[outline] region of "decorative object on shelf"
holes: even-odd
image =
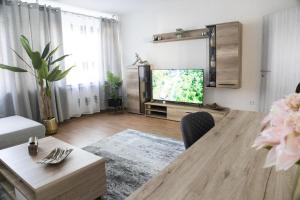
[[[52,82],[58,81],[66,77],[69,72],[74,66],[71,67],[66,70],[61,70],[59,65],[57,63],[64,60],[68,55],[64,55],[54,60],[53,59],[53,55],[58,49],[58,47],[50,51],[50,42],[46,45],[42,53],[37,51],[33,51],[31,46],[27,38],[23,34],[20,38],[21,44],[31,61],[31,64],[27,63],[26,58],[21,57],[14,49],[13,51],[19,59],[23,62],[25,67],[19,67],[11,66],[0,64],[1,69],[9,70],[13,72],[28,72],[34,76],[36,80],[39,85],[40,96],[42,104],[42,119],[46,128],[46,134],[50,135],[56,133],[58,128],[56,120],[53,115],[51,101],[52,92],[51,91],[51,86]],[[56,67],[52,68],[56,63]]]
[[[213,104],[207,104],[203,107],[206,108],[211,109],[212,110],[221,111],[230,110],[228,108],[224,107],[221,106],[216,103],[211,103]]]
[[[295,93],[288,96],[273,103],[270,113],[265,118],[262,123],[263,128],[261,133],[255,140],[253,146],[258,149],[265,148],[269,150],[265,163],[264,167],[271,167],[275,165],[276,171],[286,170],[290,169],[294,165],[300,165],[300,94]],[[298,180],[298,183],[294,192],[293,200],[300,200],[300,180]]]
[[[74,149],[66,148],[56,148],[50,152],[47,156],[39,161],[38,162],[38,163],[43,164],[58,164],[65,160],[68,156],[73,150]]]
[[[181,28],[177,28],[176,31],[175,36],[176,34],[177,39],[181,39],[184,32],[185,31]]]
[[[215,28],[213,28],[210,35],[210,45],[211,47],[215,47],[216,45],[216,37]]]
[[[108,90],[109,96],[108,102],[108,106],[111,107],[115,108],[122,107],[122,98],[120,94],[120,89],[122,85],[122,82],[121,77],[118,76],[113,74],[112,72],[108,71],[107,74],[107,78],[106,85]]]
[[[38,151],[38,138],[36,137],[30,137],[28,143],[28,149],[29,155],[33,156],[37,155]]]
[[[158,35],[153,35],[153,41],[158,41]]]
[[[204,37],[207,37],[208,36],[208,32],[206,31],[205,31],[200,34]]]
[[[209,87],[215,87],[216,86],[216,82],[214,81],[210,81],[209,84],[208,88]]]
[[[147,60],[142,60],[138,53],[135,53],[135,55],[136,59],[132,65],[134,66],[135,65],[149,65],[149,64]]]
[[[211,68],[215,68],[216,66],[216,61],[215,56],[213,53],[211,56],[210,62],[210,66]]]

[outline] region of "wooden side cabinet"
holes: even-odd
[[[151,84],[150,65],[141,65],[139,66],[133,66],[128,68],[127,71],[127,111],[133,113],[140,114],[144,113],[145,109],[144,107],[144,103],[150,101],[151,99]]]
[[[229,22],[231,23],[217,24],[216,27],[216,87],[235,88],[240,88],[241,86],[242,57],[242,24],[239,22]]]

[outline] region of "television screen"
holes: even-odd
[[[186,103],[203,104],[204,82],[204,71],[201,69],[180,69],[176,70],[152,70],[152,98],[155,100],[160,100]]]

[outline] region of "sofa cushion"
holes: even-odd
[[[32,120],[19,116],[16,115],[14,116],[2,118],[0,120],[0,149],[13,146],[27,142],[29,137],[33,136],[37,136],[39,138],[45,137],[45,127],[41,124]]]

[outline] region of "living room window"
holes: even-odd
[[[67,12],[62,12],[63,36],[64,53],[73,55],[69,57],[65,61],[66,66],[76,66],[69,74],[66,79],[67,85],[76,85],[81,84],[100,83],[100,68],[102,64],[101,57],[101,23],[100,19],[83,15],[79,15]]]
[[[105,82],[107,74],[109,71],[122,77],[122,69],[120,45],[119,30],[120,23],[116,16],[113,15],[81,11],[70,7],[57,5],[52,5],[53,2],[43,1],[45,6],[35,3],[31,3],[12,1],[0,1],[0,63],[23,68],[25,64],[21,62],[11,49],[13,49],[26,59],[30,59],[19,43],[20,36],[23,35],[27,37],[34,51],[40,51],[45,47],[47,43],[51,42],[51,49],[59,47],[55,53],[53,59],[57,59],[66,54],[72,54],[59,64],[62,71],[75,65],[65,79],[52,83],[51,88],[53,96],[53,112],[59,121],[63,121],[72,117],[78,117],[84,114],[92,114],[106,109],[107,94],[105,88]],[[37,83],[30,73],[13,73],[1,70],[0,73],[0,116],[7,116],[16,114],[37,120],[40,119],[41,111],[38,100],[38,96]]]

